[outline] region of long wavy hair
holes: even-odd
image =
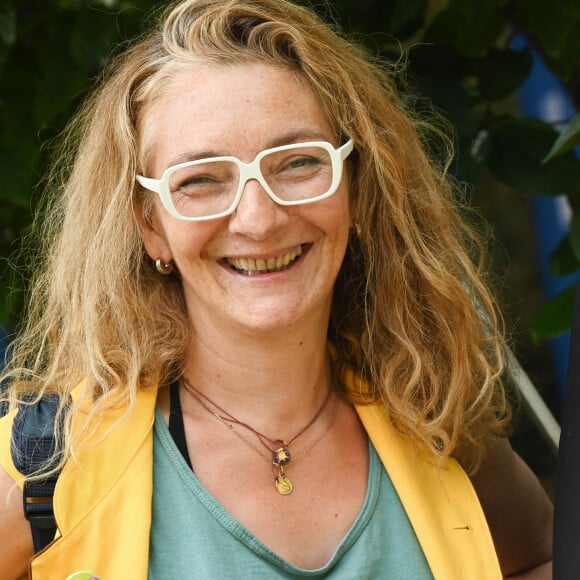
[[[84,428],[111,407],[124,404],[130,413],[137,392],[174,379],[185,356],[190,334],[179,277],[159,275],[145,252],[134,215],[135,204],[147,203],[147,194],[135,185],[135,174],[146,173],[149,138],[145,121],[147,110],[181,68],[194,63],[231,66],[247,62],[271,64],[296,71],[317,96],[339,143],[350,136],[356,149],[349,159],[352,209],[357,220],[335,288],[328,338],[335,344],[338,376],[353,368],[364,380],[365,388],[343,391],[354,402],[382,401],[396,429],[441,459],[468,451],[470,469],[478,464],[486,432],[502,433],[509,419],[509,406],[501,380],[504,365],[503,338],[492,298],[481,277],[481,243],[463,216],[445,164],[433,162],[426,151],[431,129],[404,106],[394,81],[395,67],[377,62],[313,12],[284,0],[183,0],[170,6],[143,37],[111,61],[98,85],[66,130],[46,188],[46,202],[36,219],[42,245],[25,325],[13,346],[5,375],[12,405],[23,392],[67,394],[78,387],[70,416],[83,407],[85,420],[74,437],[65,429],[66,456],[74,456]]]

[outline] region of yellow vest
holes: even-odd
[[[92,571],[102,580],[147,580],[152,493],[152,431],[157,393],[155,388],[139,392],[135,407],[129,418],[121,422],[99,443],[83,447],[76,462],[71,460],[60,475],[55,492],[54,508],[60,536],[30,562],[30,577],[35,580],[64,580],[84,570]],[[456,461],[450,459],[443,468],[437,467],[405,439],[395,432],[381,406],[374,404],[355,407],[401,499],[435,578],[439,580],[493,580],[502,578],[492,539],[479,501],[468,477]],[[16,481],[20,477],[10,458],[9,441],[12,421],[9,415],[0,421],[0,463]],[[96,434],[96,440],[121,416],[123,411],[107,413]]]

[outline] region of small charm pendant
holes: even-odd
[[[290,461],[291,457],[290,453],[287,447],[285,441],[279,440],[275,442],[280,446],[273,450],[272,460],[275,465],[282,466],[286,464]]]
[[[283,495],[287,495],[291,493],[293,488],[292,482],[284,475],[278,475],[275,480],[275,487],[279,494]]]

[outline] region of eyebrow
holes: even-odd
[[[268,142],[262,151],[280,146],[296,143],[302,141],[328,141],[329,137],[321,132],[307,129],[299,130],[284,134]],[[188,151],[180,154],[171,160],[167,167],[172,167],[182,163],[215,157],[232,156],[231,154],[216,150],[204,150],[202,151]]]

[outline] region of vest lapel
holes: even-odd
[[[441,468],[434,464],[423,451],[395,432],[381,404],[357,405],[356,410],[385,467],[402,502],[435,578],[447,580],[478,579],[484,580],[501,579],[502,577],[490,532],[476,494],[467,475],[455,460],[450,460]]]
[[[149,536],[151,517],[152,485],[152,429],[157,390],[151,389],[138,393],[134,409],[109,432],[109,427],[123,416],[125,409],[108,413],[98,427],[90,442],[83,446],[77,461],[70,460],[59,478],[54,501],[56,519],[62,535],[31,562],[32,578],[55,578],[55,570],[62,579],[81,570],[90,570],[101,578],[129,578],[138,580],[147,578]]]

